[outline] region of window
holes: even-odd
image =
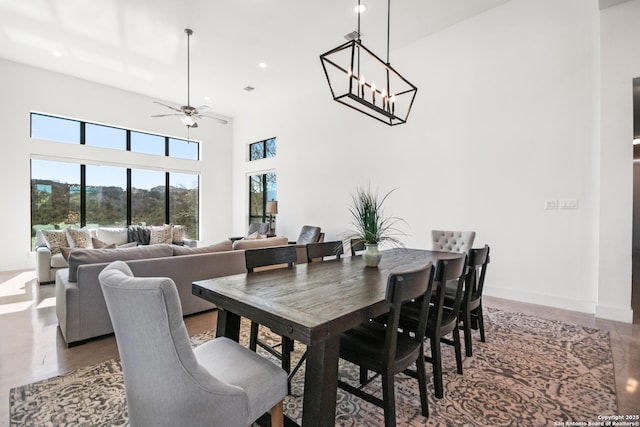
[[[193,239],[198,239],[199,209],[199,178],[197,174],[174,173],[169,173],[169,204],[170,222],[174,224],[179,224],[185,226],[187,235]]]
[[[185,226],[187,238],[199,239],[199,174],[175,173],[163,170],[133,169],[125,165],[99,165],[101,159],[93,158],[88,161],[96,164],[81,164],[35,159],[31,159],[31,225],[32,247],[34,249],[36,232],[41,229],[62,229],[68,226],[93,228],[100,227],[125,227],[129,225],[159,225],[170,223]],[[121,150],[199,161],[199,143],[173,138],[35,113],[31,113],[31,134],[32,138]]]
[[[249,223],[262,222],[266,222],[268,218],[266,211],[266,202],[268,201],[277,200],[276,195],[276,176],[275,171],[263,174],[251,175],[249,178]]]
[[[189,141],[141,132],[132,131],[127,129],[108,126],[36,113],[31,113],[31,137],[41,139],[59,142],[81,144],[111,149],[124,150],[148,154],[152,154],[192,160],[199,160],[199,143],[195,141]],[[169,139],[169,153],[166,152],[166,139]],[[275,154],[275,139],[273,139],[273,147],[269,149]],[[128,139],[130,143],[128,147],[127,143]]]
[[[84,223],[88,228],[107,227],[125,227],[127,224],[127,201],[126,197],[127,183],[127,169],[123,167],[100,166],[94,165],[87,165],[85,168],[85,206],[86,218]]]
[[[166,172],[154,170],[132,169],[121,167],[87,165],[32,159],[31,164],[32,175],[31,182],[31,201],[32,249],[35,249],[35,237],[38,230],[63,229],[68,226],[93,228],[102,227],[125,227],[130,224],[137,225],[161,225],[165,223],[171,223],[185,226],[187,238],[199,239],[199,176],[195,174]],[[131,196],[129,203],[126,196],[130,192]],[[169,189],[167,193],[167,178],[169,182]]]
[[[131,170],[131,224],[138,225],[163,225],[166,221],[166,172],[147,170]]]
[[[80,144],[80,122],[41,114],[31,113],[31,137],[41,139],[69,143]]]
[[[142,153],[160,155],[165,156],[165,137],[162,136],[132,131],[130,136],[131,142],[130,150],[133,152],[138,152]]]
[[[173,138],[169,138],[169,155],[170,157],[187,159],[192,160],[199,160],[199,144],[191,141],[182,140]]]
[[[85,123],[85,138],[84,145],[121,150],[126,150],[127,131],[123,129],[89,123]]]
[[[260,160],[261,159],[275,157],[276,153],[276,138],[271,138],[263,141],[250,144],[250,161]]]

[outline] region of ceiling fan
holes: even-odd
[[[187,104],[179,107],[174,107],[158,101],[152,101],[155,103],[168,108],[176,112],[176,113],[156,115],[151,115],[154,117],[180,116],[182,123],[188,127],[186,128],[194,128],[198,127],[197,119],[207,118],[215,120],[222,124],[227,124],[228,121],[217,117],[205,115],[202,113],[210,110],[210,107],[203,105],[196,108],[190,105],[190,42],[190,37],[194,31],[188,28],[184,30],[187,35]]]

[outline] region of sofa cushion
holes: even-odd
[[[93,248],[91,232],[87,228],[75,229],[69,227],[65,229],[67,239],[70,248]]]
[[[69,257],[69,282],[77,282],[77,270],[79,265],[87,264],[106,263],[118,260],[129,260],[153,258],[168,257],[173,255],[173,251],[171,245],[162,244],[150,246],[140,246],[129,248],[103,249],[89,249],[77,248],[71,251]]]
[[[232,246],[234,250],[246,249],[250,249],[275,246],[282,246],[288,244],[288,237],[272,237],[270,238],[247,240],[243,240],[245,239],[235,241]]]
[[[65,230],[41,230],[43,236],[47,247],[48,247],[52,254],[60,254],[60,247],[70,247],[67,239],[67,235]]]
[[[170,245],[173,241],[173,229],[172,225],[165,225],[161,226],[150,226],[150,236],[149,243],[150,245],[166,243]]]
[[[225,240],[208,246],[194,248],[185,246],[173,245],[173,255],[178,256],[196,254],[217,252],[230,251],[232,250],[232,242],[229,240]]]
[[[114,228],[106,227],[101,227],[96,230],[96,237],[103,242],[107,244],[111,244],[120,245],[124,244],[128,242],[128,229],[123,227],[112,227]]]
[[[50,267],[53,268],[63,268],[68,267],[68,254],[66,258],[64,255],[65,251],[71,251],[71,248],[66,248],[60,247],[61,253],[56,254],[51,256],[50,263]]]

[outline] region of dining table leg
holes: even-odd
[[[313,426],[323,427],[335,425],[339,347],[340,342],[338,334],[326,340],[308,346],[307,355],[304,391],[302,425],[306,427]]]
[[[240,335],[240,316],[236,314],[223,309],[219,308],[217,314],[217,320],[216,337],[226,337],[238,342]]]

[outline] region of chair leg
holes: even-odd
[[[257,348],[258,330],[259,324],[254,322],[251,322],[250,336],[249,347],[251,350],[255,352]]]
[[[425,362],[423,357],[419,357],[416,361],[417,374],[418,378],[420,396],[421,404],[422,416],[429,417],[428,400],[426,386],[426,375]]]
[[[275,406],[271,408],[270,412],[271,426],[274,427],[283,427],[284,425],[283,405],[283,401],[279,401]]]
[[[282,357],[281,364],[283,370],[289,375],[291,371],[291,355],[293,347],[293,340],[287,337],[282,336],[282,341],[281,353]],[[291,378],[288,378],[287,387],[288,385],[288,394],[291,394]]]
[[[431,346],[431,361],[433,368],[433,375],[435,395],[439,399],[443,397],[443,389],[442,366],[440,342],[440,336],[430,338]]]
[[[362,367],[360,367],[360,371],[359,375],[360,379],[360,384],[363,385],[368,381],[368,371],[366,368]]]
[[[465,344],[465,353],[467,357],[472,357],[472,343],[471,320],[471,312],[467,310],[464,311],[463,329]]]
[[[463,374],[462,359],[461,345],[460,338],[460,333],[459,328],[457,324],[453,331],[453,342],[455,351],[457,370],[457,374]]]
[[[394,384],[394,377],[393,373],[385,373],[382,375],[383,391],[384,413],[385,423],[385,427],[396,427],[395,395]]]
[[[485,337],[483,314],[482,304],[481,302],[477,309],[477,314],[479,330],[480,330],[481,342],[486,342]]]

